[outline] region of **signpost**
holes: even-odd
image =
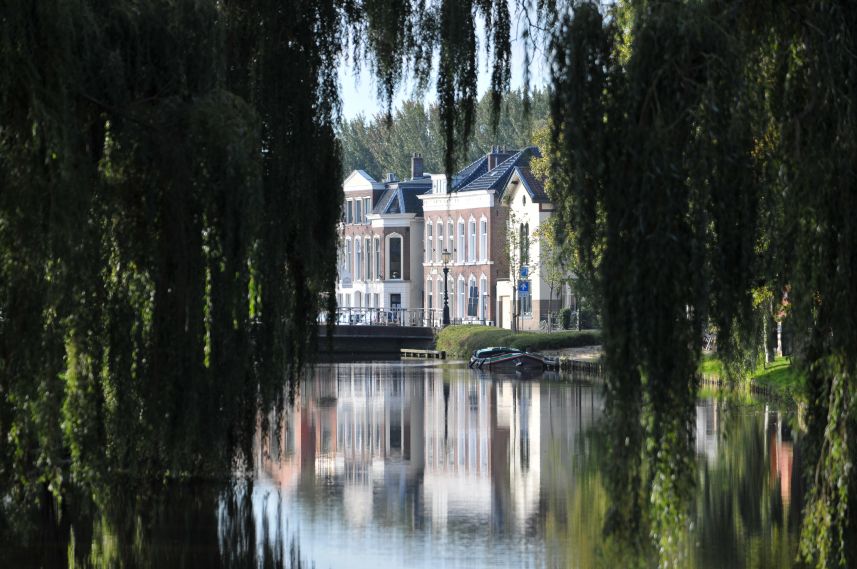
[[[529,295],[530,289],[530,281],[523,280],[518,282],[518,291],[521,296],[525,296]]]

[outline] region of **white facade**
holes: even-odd
[[[338,271],[335,293],[342,323],[364,323],[390,316],[392,310],[422,308],[422,274],[423,220],[415,212],[397,213],[374,213],[376,206],[389,197],[389,192],[395,192],[396,181],[386,184],[378,182],[361,169],[348,176],[343,185],[345,197],[344,214],[340,226],[340,237]]]
[[[511,329],[514,304],[516,300],[521,307],[518,322],[519,330],[538,330],[540,319],[547,317],[547,312],[557,312],[563,305],[562,288],[554,290],[552,297],[550,286],[544,277],[545,271],[542,266],[542,245],[539,238],[538,230],[555,212],[553,204],[536,194],[536,201],[532,191],[528,191],[527,180],[523,178],[520,171],[516,170],[507,184],[503,200],[504,204],[509,210],[507,231],[517,231],[519,236],[514,242],[525,242],[529,245],[527,249],[527,262],[530,297],[529,303],[521,301],[518,294],[513,289],[521,278],[501,280],[497,282],[497,310],[502,313],[500,320],[504,328]]]

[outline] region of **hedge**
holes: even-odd
[[[436,339],[436,349],[446,351],[448,356],[459,358],[469,357],[474,350],[492,346],[504,346],[533,351],[561,349],[597,345],[601,344],[601,335],[599,330],[565,331],[549,333],[533,332],[525,332],[513,333],[506,329],[475,325],[457,325],[446,327],[439,332]]]

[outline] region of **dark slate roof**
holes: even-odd
[[[431,190],[431,180],[428,176],[406,181],[385,183],[386,188],[371,213],[382,214],[412,213],[422,216],[422,203],[417,196]]]
[[[528,166],[529,162],[532,157],[541,157],[539,150],[535,147],[527,147],[513,154],[490,171],[487,172],[465,185],[461,186],[457,191],[494,190],[501,196],[509,179],[513,171],[517,167],[523,167]]]
[[[486,155],[483,155],[460,171],[453,176],[452,190],[455,191],[465,186],[486,173],[487,169],[488,159]]]
[[[540,203],[549,202],[550,200],[545,191],[543,182],[534,175],[528,165],[525,167],[517,167],[513,170],[521,179],[525,188],[533,202]]]

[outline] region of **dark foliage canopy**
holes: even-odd
[[[609,534],[641,550],[649,528],[663,559],[679,553],[669,534],[683,522],[691,469],[692,414],[703,329],[712,322],[731,376],[738,377],[758,346],[760,311],[772,312],[786,294],[802,341],[798,359],[808,378],[809,498],[805,513],[802,556],[819,567],[854,564],[854,476],[857,375],[857,167],[857,6],[845,0],[738,2],[729,0],[589,2],[466,0],[39,1],[5,0],[0,6],[0,477],[4,505],[46,489],[59,497],[70,482],[101,489],[111,480],[189,479],[226,471],[250,444],[262,411],[277,407],[311,355],[317,313],[331,308],[343,154],[335,132],[340,113],[336,69],[347,51],[371,67],[389,111],[393,94],[407,73],[426,86],[435,72],[443,170],[450,172],[464,159],[478,119],[476,86],[478,48],[485,48],[492,65],[490,125],[499,125],[501,101],[509,85],[513,7],[530,55],[539,34],[551,42],[553,198],[560,208],[560,231],[599,292],[610,378],[607,387],[608,414],[615,429]],[[477,43],[477,23],[485,24],[487,45]]]

